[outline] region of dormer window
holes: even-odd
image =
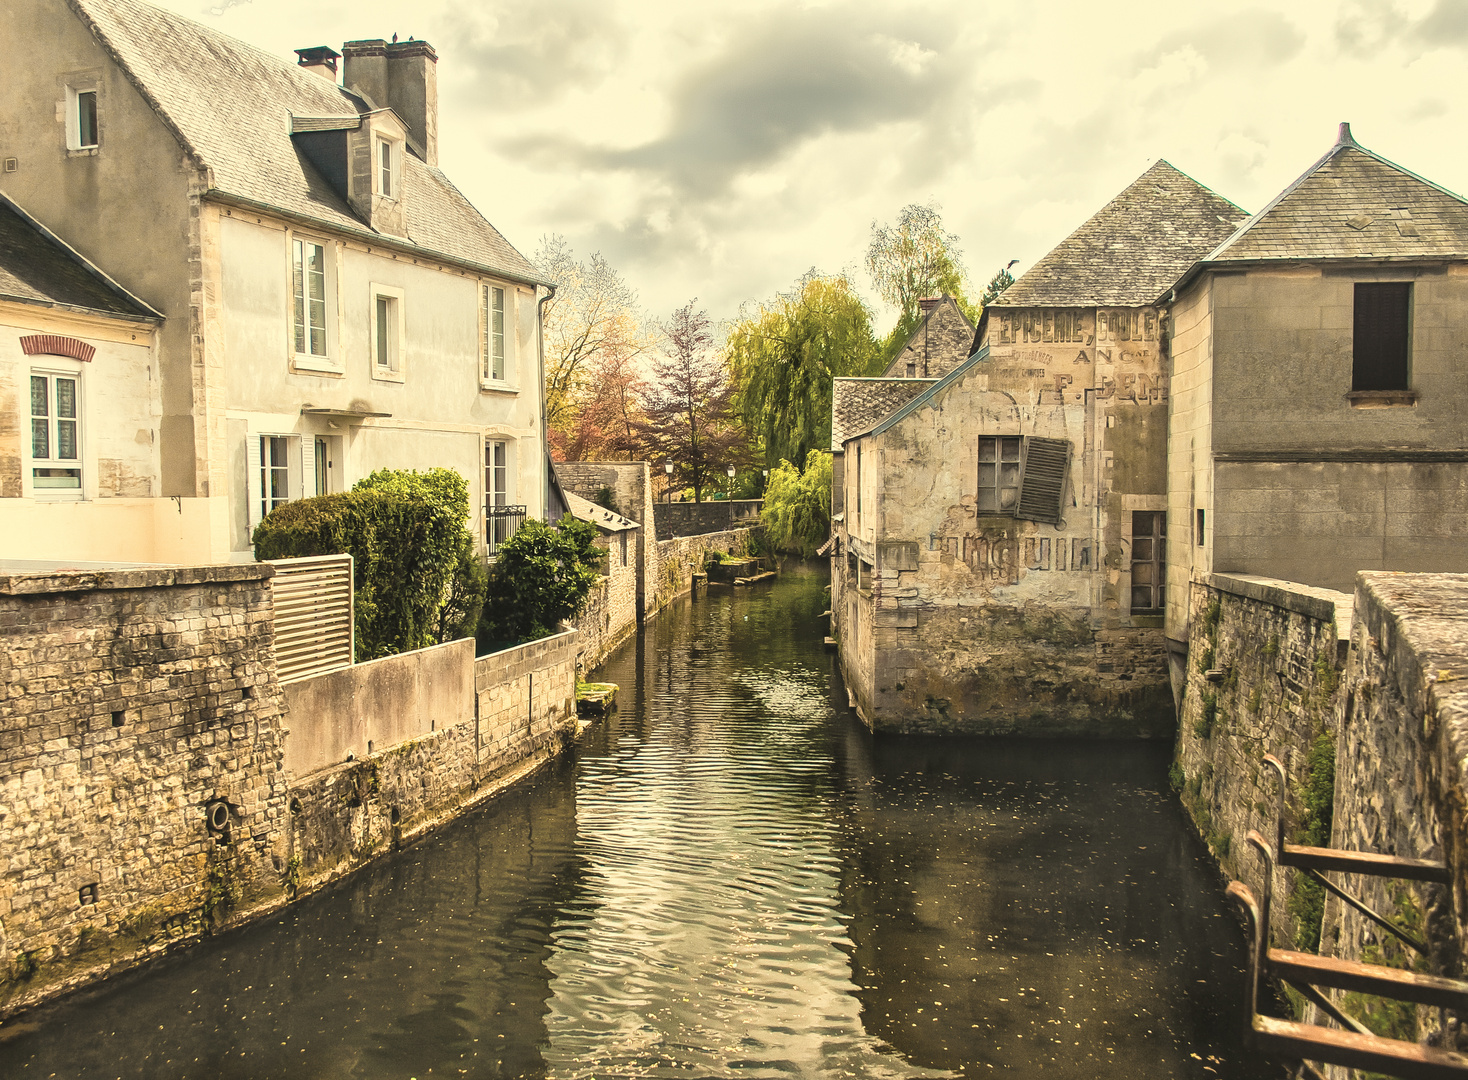
[[[398,143],[385,139],[378,139],[375,169],[377,184],[377,193],[385,198],[394,199],[398,198],[398,160],[399,154]]]

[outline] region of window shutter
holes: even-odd
[[[1060,524],[1071,447],[1068,441],[1028,436],[1024,439],[1019,492],[1015,512],[1015,517],[1055,524]]]
[[[289,458],[290,464],[288,493],[291,500],[295,500],[314,494],[314,440],[308,436],[293,435],[289,437]]]
[[[262,454],[261,437],[254,433],[246,435],[246,492],[248,529],[252,533],[261,520],[262,484],[261,474],[262,468]]]

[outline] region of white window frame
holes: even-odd
[[[305,477],[310,476],[315,484],[315,438],[310,435],[303,436],[298,433],[270,431],[250,431],[247,436],[247,474],[248,524],[251,534],[268,510],[303,497]],[[265,442],[268,438],[283,440],[285,464],[278,467],[286,470],[286,495],[273,506],[267,507],[265,476]]]
[[[75,152],[96,152],[100,146],[101,110],[101,97],[99,88],[95,85],[83,85],[74,86],[68,85],[66,89],[65,116],[67,150]],[[91,143],[82,142],[81,121],[81,109],[82,99],[89,95],[94,103],[95,123],[94,138]]]
[[[27,424],[23,431],[25,454],[24,490],[30,497],[50,501],[79,501],[85,499],[90,475],[87,465],[84,380],[80,366],[52,365],[39,365],[28,368],[24,400],[27,405]],[[47,382],[47,448],[51,456],[39,458],[34,456],[33,421],[38,418],[31,411],[31,377],[45,378]],[[78,482],[75,488],[36,487],[35,469],[76,469]],[[75,382],[74,417],[60,417],[58,413],[54,381],[57,377]],[[75,459],[54,457],[54,452],[59,443],[59,424],[64,421],[75,422]]]
[[[287,346],[291,369],[311,373],[344,374],[340,343],[340,244],[323,237],[291,231],[286,233],[287,305],[286,320]],[[302,244],[303,264],[307,244],[318,246],[322,249],[323,277],[324,354],[311,351],[309,306],[304,304],[306,352],[297,349],[296,292],[296,246]],[[305,299],[309,300],[309,281],[302,273]]]
[[[405,316],[404,289],[372,282],[369,288],[369,369],[373,379],[401,383],[405,378],[403,359],[405,340]],[[387,349],[387,364],[383,363],[379,348],[382,344],[379,307],[382,300],[387,302],[390,317],[385,338]]]
[[[401,198],[401,151],[402,143],[398,140],[377,136],[374,140],[372,167],[373,171],[373,192],[386,199],[396,201]],[[387,154],[387,162],[384,168],[383,153]]]
[[[478,296],[479,326],[479,374],[481,389],[510,390],[515,389],[517,290],[506,284],[492,281],[480,280]],[[498,358],[493,355],[494,336],[493,329],[493,299],[499,293],[501,304],[501,354]],[[498,374],[493,366],[496,358],[500,361]]]

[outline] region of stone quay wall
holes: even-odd
[[[645,586],[647,615],[652,615],[693,588],[693,574],[703,572],[711,552],[718,552],[742,555],[749,553],[753,529],[743,528],[658,541],[655,546]]]
[[[0,576],[0,918],[0,1016],[6,1016],[220,929],[260,916],[406,842],[500,790],[566,746],[574,735],[577,634],[573,629],[480,658],[466,639],[280,686],[273,652],[271,566],[256,565]]]
[[[1431,949],[1421,970],[1457,978],[1468,976],[1468,575],[1361,572],[1357,579],[1350,654],[1340,692],[1342,718],[1338,735],[1332,847],[1447,861],[1452,877],[1450,887],[1347,874],[1345,887],[1379,912],[1394,918],[1427,941]],[[1413,967],[1416,956],[1333,896],[1325,903],[1321,952],[1338,957],[1398,967]],[[1372,1029],[1399,1039],[1441,1041],[1438,1011],[1425,1008],[1388,1011],[1371,1001],[1346,1003]],[[1459,1034],[1459,1051],[1468,1040],[1467,1032]]]
[[[635,632],[639,615],[638,578],[635,560],[638,532],[628,532],[600,537],[597,545],[607,550],[607,572],[597,580],[588,596],[585,608],[573,622],[578,632],[579,667],[584,672],[594,669],[619,645]],[[628,545],[628,565],[621,566],[620,537],[625,537]]]
[[[1261,861],[1244,839],[1251,828],[1273,841],[1276,826],[1277,779],[1261,758],[1271,753],[1285,766],[1287,777],[1286,841],[1301,843],[1300,831],[1308,824],[1306,810],[1311,750],[1324,739],[1327,747],[1338,737],[1337,701],[1352,617],[1350,595],[1267,578],[1216,574],[1192,585],[1190,639],[1172,779],[1187,810],[1224,872],[1259,893],[1262,884]],[[1300,913],[1310,910],[1297,899],[1294,874],[1277,874],[1271,920],[1274,940],[1284,947],[1308,946],[1316,931],[1300,925]]]
[[[654,510],[656,540],[664,541],[679,537],[692,536],[733,530],[757,524],[763,501],[757,500],[722,500],[699,503],[681,502],[655,503]]]
[[[469,712],[440,719],[434,730],[291,781],[289,803],[293,889],[302,892],[344,875],[377,855],[419,835],[495,793],[567,746],[576,732],[575,700],[577,632],[569,629],[555,635],[478,658],[472,657],[472,641],[466,655],[473,690]],[[423,658],[431,649],[401,656]]]
[[[0,1011],[10,1012],[96,975],[121,957],[153,952],[223,924],[230,914],[281,890],[288,859],[282,704],[272,653],[271,567],[254,565],[183,569],[27,574],[0,577],[0,883]]]

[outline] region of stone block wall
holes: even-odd
[[[711,551],[745,555],[749,550],[752,530],[747,528],[658,541],[654,548],[645,585],[646,598],[645,611],[651,615],[691,589],[694,573],[703,571]]]
[[[664,541],[678,537],[694,536],[737,529],[758,523],[762,500],[721,500],[700,503],[676,502],[655,504],[654,515],[657,541]]]
[[[635,632],[639,613],[639,580],[637,558],[641,529],[599,536],[598,544],[606,553],[605,572],[594,585],[584,609],[573,623],[578,631],[579,665],[583,673],[598,666],[610,652]],[[627,563],[623,566],[621,552],[623,543],[627,544]]]
[[[1259,893],[1262,881],[1260,860],[1244,839],[1253,828],[1274,842],[1277,786],[1273,771],[1260,763],[1264,754],[1273,754],[1285,767],[1288,779],[1286,840],[1298,843],[1306,821],[1305,804],[1311,748],[1321,739],[1334,740],[1339,731],[1340,674],[1351,624],[1351,596],[1274,579],[1216,574],[1192,586],[1190,640],[1173,775],[1183,803],[1225,873]],[[1313,930],[1304,933],[1290,907],[1295,891],[1294,874],[1282,873],[1276,877],[1271,923],[1275,942],[1284,948],[1309,943]]]
[[[1468,972],[1468,575],[1362,572],[1357,579],[1350,657],[1341,687],[1342,718],[1338,737],[1332,846],[1415,858],[1446,860],[1453,878],[1450,886],[1347,875],[1344,885],[1378,911],[1398,919],[1432,946],[1422,970],[1463,979]],[[1326,902],[1321,952],[1348,959],[1408,968],[1416,958],[1354,911],[1332,898]],[[1440,1026],[1436,1009],[1400,1010],[1393,1014],[1352,1001],[1353,1011],[1375,1030],[1397,1038],[1420,1039]]]
[[[252,565],[106,572],[66,572],[0,577],[0,856],[0,1012],[16,1009],[121,956],[165,948],[281,892],[288,854],[281,694],[274,670],[269,566]]]
[[[304,890],[345,874],[370,858],[423,833],[505,786],[566,746],[575,733],[576,631],[571,630],[475,659],[470,651],[464,662],[472,665],[473,711],[420,736],[292,782],[289,794],[291,863],[297,888]]]

